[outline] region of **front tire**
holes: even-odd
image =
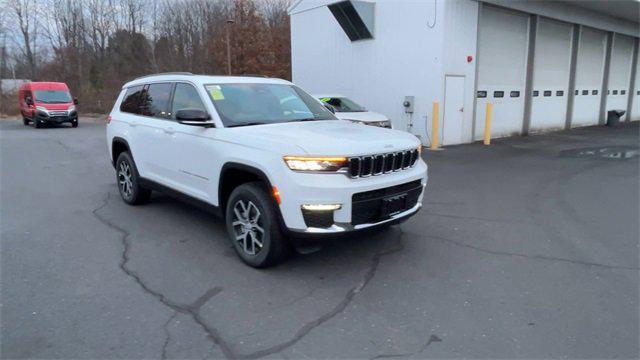
[[[128,205],[137,205],[145,203],[149,201],[151,194],[151,190],[144,188],[139,184],[140,178],[135,164],[129,152],[122,152],[118,157],[116,164],[116,178],[119,191],[122,198]]]
[[[71,121],[71,125],[73,128],[77,128],[79,123],[78,120],[79,119],[74,119],[76,120]]]
[[[23,118],[23,125],[27,126],[28,124],[29,126],[29,121],[24,115]]]
[[[33,124],[34,128],[38,129],[43,127],[43,124],[35,118],[33,120]]]
[[[290,252],[290,245],[280,228],[277,216],[276,204],[269,196],[260,183],[247,183],[239,186],[232,192],[227,202],[225,217],[228,234],[239,257],[248,265],[257,268],[265,268],[276,264],[284,260]]]

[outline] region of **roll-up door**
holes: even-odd
[[[541,18],[538,22],[536,38],[533,77],[531,119],[530,130],[556,129],[565,127],[566,115],[571,55],[572,29],[571,25],[548,19]]]
[[[633,38],[615,33],[614,38],[610,67],[608,89],[606,106],[606,110],[626,110],[628,102],[630,80],[633,49]]]
[[[606,47],[606,33],[601,31],[582,26],[581,30],[576,67],[576,81],[575,85],[573,110],[572,127],[579,126],[597,125],[599,121],[599,116],[602,85],[604,70],[604,66]]]
[[[638,55],[636,59],[636,69],[634,87],[632,95],[632,101],[631,114],[630,119],[633,121],[640,120],[640,48]]]
[[[479,29],[478,70],[476,121],[474,139],[481,139],[484,131],[485,110],[487,102],[494,103],[493,112],[492,137],[506,136],[520,133],[522,129],[524,106],[524,94],[526,70],[529,16],[525,14],[499,8],[482,5]]]

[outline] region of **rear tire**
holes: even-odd
[[[136,166],[129,152],[122,152],[118,157],[116,164],[116,177],[118,189],[123,200],[130,205],[137,205],[145,203],[149,201],[151,194],[151,190],[142,187],[139,182],[140,180],[139,174]]]
[[[263,268],[272,266],[285,260],[290,253],[291,246],[288,240],[284,235],[280,227],[275,202],[264,189],[261,183],[254,182],[243,184],[234,189],[227,202],[225,219],[228,233],[237,254],[247,265],[257,268]]]

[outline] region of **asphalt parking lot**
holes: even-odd
[[[221,222],[202,211],[156,193],[150,205],[130,208],[120,200],[107,154],[103,123],[82,121],[79,128],[32,129],[15,120],[0,120],[1,272],[1,358],[11,358],[475,358],[637,358],[639,354],[639,123],[618,128],[594,127],[531,137],[500,140],[488,148],[476,143],[423,154],[430,167],[430,179],[423,210],[406,223],[377,234],[331,242],[317,253],[296,256],[286,263],[266,271],[249,268],[236,259]]]

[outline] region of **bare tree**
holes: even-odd
[[[22,39],[21,40],[22,46],[19,47],[24,56],[25,57],[29,67],[30,77],[33,79],[37,78],[36,56],[38,32],[38,8],[35,0],[12,0],[11,5],[10,5],[16,17]]]

